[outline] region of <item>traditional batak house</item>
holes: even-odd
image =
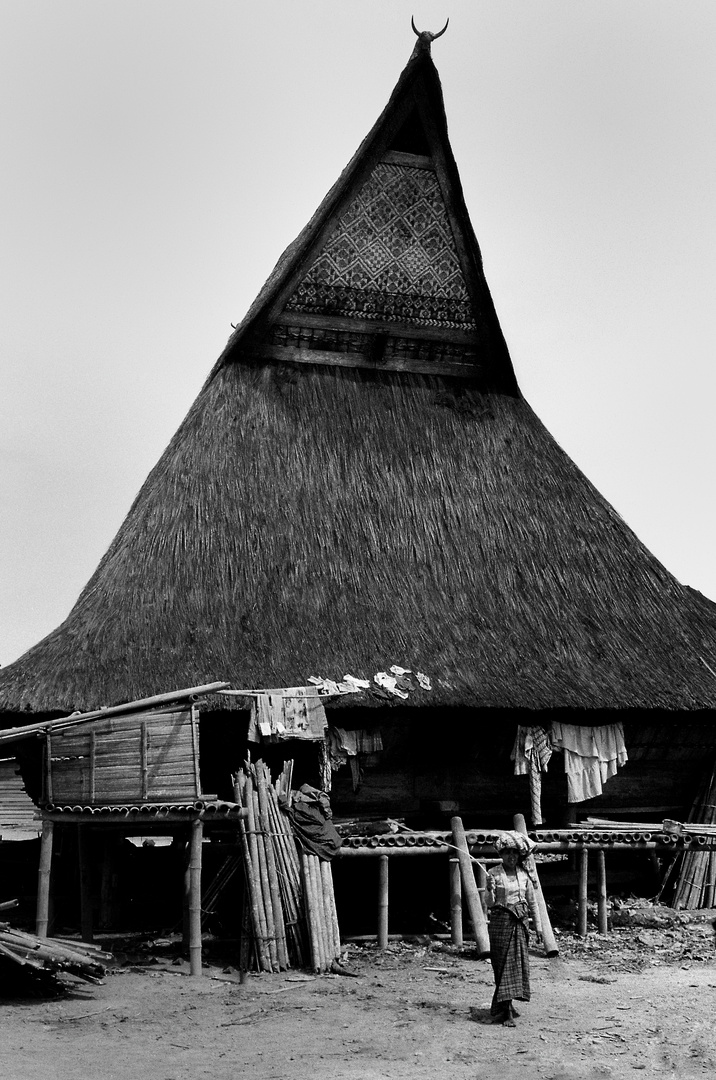
[[[160,782],[154,794],[145,737],[136,723],[132,794],[110,778],[101,799],[187,804],[205,798],[232,799],[232,775],[250,750],[275,764],[292,757],[297,779],[328,788],[337,818],[401,817],[414,826],[439,826],[458,812],[472,826],[510,824],[514,810],[556,826],[585,814],[685,818],[716,749],[716,605],[678,582],[650,553],[544,428],[520,392],[484,273],[448,137],[440,82],[430,54],[431,34],[422,33],[383,113],[307,226],[283,256],[216,363],[193,406],[139,493],[120,530],[65,622],[0,674],[0,707],[8,727],[221,682],[234,692],[204,694],[201,713],[182,721],[192,782]],[[74,737],[42,763],[36,739],[7,746],[25,760],[26,785],[37,802],[56,803],[46,785],[72,755],[85,762],[84,787],[68,787],[64,801],[90,806],[100,798],[89,736]]]

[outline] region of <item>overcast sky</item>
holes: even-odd
[[[432,48],[444,89],[451,140],[493,296],[523,393],[556,438],[652,551],[681,580],[716,600],[714,461],[716,457],[716,139],[716,4],[711,0],[170,0],[0,0],[0,401],[0,663],[7,664],[62,622],[111,541],[140,486],[184,416],[236,322],[243,316],[283,249],[303,227],[384,106],[415,43],[409,21],[437,31],[450,16],[449,30]]]

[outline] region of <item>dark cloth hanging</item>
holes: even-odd
[[[343,842],[331,819],[332,813],[327,794],[304,784],[299,791],[294,793],[291,807],[284,804],[283,808],[288,815],[295,835],[301,847],[305,852],[314,854],[324,861],[330,861],[338,852]]]

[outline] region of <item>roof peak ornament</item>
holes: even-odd
[[[414,17],[411,16],[411,26],[418,39],[413,54],[415,56],[425,52],[430,53],[431,46],[432,42],[444,34],[447,29],[449,22],[449,17],[444,27],[438,32],[434,33],[430,31],[418,31],[414,21]]]

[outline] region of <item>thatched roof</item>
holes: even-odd
[[[418,53],[407,66],[384,113],[307,228],[285,254],[142,489],[118,534],[64,624],[0,673],[0,707],[13,712],[88,709],[150,695],[177,686],[227,679],[239,687],[293,686],[312,675],[368,677],[394,663],[428,673],[435,689],[411,695],[410,703],[485,707],[701,709],[716,706],[716,608],[677,582],[649,552],[555,442],[519,393],[485,280],[449,146],[437,74],[427,53]],[[383,263],[350,276],[339,261],[340,250],[366,241],[387,186],[413,184],[430,217],[419,239],[410,231],[411,209],[391,211]],[[437,235],[441,274],[419,276],[415,268]],[[402,228],[405,246],[387,251]]]

